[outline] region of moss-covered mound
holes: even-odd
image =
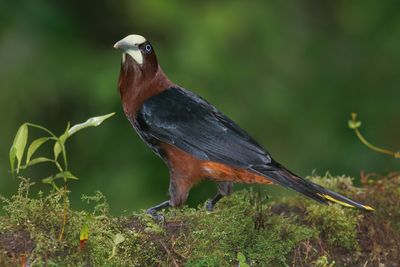
[[[374,207],[377,212],[367,213],[334,205],[330,206],[320,205],[301,196],[282,198],[273,202],[267,201],[264,193],[247,190],[240,191],[222,200],[217,206],[214,212],[208,214],[202,206],[197,209],[184,208],[165,212],[165,223],[157,223],[143,213],[125,217],[112,217],[108,212],[108,206],[103,196],[99,193],[91,197],[83,197],[84,201],[95,201],[94,212],[76,211],[68,210],[68,218],[63,238],[59,241],[59,236],[63,218],[63,204],[62,195],[56,192],[48,196],[39,195],[33,198],[28,195],[30,185],[28,181],[22,181],[18,194],[8,200],[3,198],[5,215],[0,218],[0,266],[124,266],[379,266],[398,266],[400,251],[400,212],[397,207],[400,200],[400,174],[394,174],[372,182],[365,178],[363,189],[354,187],[349,177],[312,177],[314,181]],[[80,231],[87,226],[88,240],[80,242]]]

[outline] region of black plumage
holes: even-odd
[[[166,90],[159,94],[152,97],[146,101],[138,112],[137,116],[137,120],[142,129],[147,135],[175,146],[196,157],[203,160],[208,160],[231,165],[241,168],[248,168],[254,165],[263,165],[271,163],[271,157],[252,137],[231,120],[206,101],[199,96],[182,88],[174,87]]]
[[[156,140],[175,146],[201,160],[216,162],[244,169],[262,175],[276,183],[300,192],[321,203],[328,204],[329,196],[341,202],[364,209],[365,206],[308,181],[288,170],[283,166],[272,159],[271,155],[264,149],[246,132],[234,122],[197,94],[179,87],[172,87],[152,97],[145,101],[137,114],[136,122],[140,129],[141,134],[150,146]]]

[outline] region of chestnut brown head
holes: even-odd
[[[129,35],[114,44],[114,48],[123,50],[122,59],[122,65],[129,65],[133,64],[134,69],[138,72],[148,75],[154,74],[157,70],[158,66],[156,55],[154,50],[150,42],[146,40],[143,36],[132,34],[134,35]]]

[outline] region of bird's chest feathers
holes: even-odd
[[[129,120],[135,119],[137,113],[142,106],[144,102],[153,96],[153,95],[158,93],[158,88],[155,88],[151,81],[144,79],[139,79],[134,80],[126,79],[122,79],[122,83],[120,87],[120,94],[124,112]]]
[[[135,118],[139,109],[142,107],[143,103],[149,99],[153,96],[158,94],[166,89],[170,86],[169,80],[161,79],[158,73],[152,78],[141,77],[137,75],[133,75],[128,72],[121,75],[119,89],[124,111],[126,115],[130,120]]]
[[[130,91],[121,93],[121,98],[124,112],[128,119],[132,121],[136,116],[138,111],[141,107],[145,101],[147,97],[146,95],[140,92],[140,90],[132,90]],[[134,89],[136,88],[131,88]]]

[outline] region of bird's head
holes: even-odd
[[[127,36],[114,44],[114,48],[123,50],[122,60],[122,64],[133,64],[137,67],[139,67],[142,71],[146,70],[147,72],[152,71],[156,71],[158,65],[156,56],[153,48],[149,41],[146,40],[143,36],[139,35],[132,34]]]
[[[158,66],[156,55],[152,46],[143,36],[137,35],[129,35],[124,38],[116,43],[115,42],[114,48],[123,50],[121,69],[118,83],[118,87],[121,95],[125,113],[129,116],[133,118],[135,113],[144,101],[150,97],[159,93],[164,90],[170,88],[173,84],[164,73],[159,65]]]

